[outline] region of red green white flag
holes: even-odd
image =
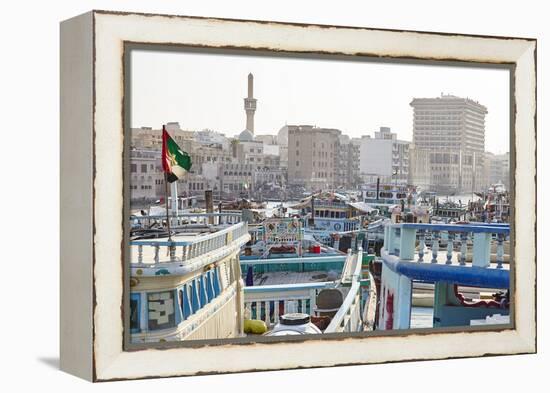
[[[162,164],[164,172],[167,174],[167,181],[171,183],[183,177],[186,171],[189,171],[192,165],[191,158],[188,153],[183,151],[171,137],[163,125],[162,142],[163,140],[162,149]]]

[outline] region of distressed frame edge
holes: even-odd
[[[94,194],[93,185],[94,169],[93,156],[94,82],[94,12],[92,11],[61,22],[59,26],[60,59],[60,173],[60,265],[59,299],[60,313],[59,317],[60,329],[59,333],[60,369],[66,372],[90,381],[95,379],[93,343],[93,294],[94,290],[93,275],[93,206]],[[90,192],[81,193],[83,189]]]
[[[524,344],[525,353],[531,353],[536,351],[536,312],[533,319],[535,324],[534,328],[535,332],[534,336],[531,335],[532,332],[528,332],[528,336],[522,337],[525,339]],[[188,375],[194,375],[203,374],[200,372],[190,374],[180,373],[165,375],[161,375],[137,377],[128,377],[131,378],[142,378],[167,376]],[[110,376],[112,377],[102,378],[101,375],[98,379],[94,377],[95,380],[110,380],[119,379],[119,378]],[[448,358],[448,356],[444,356],[442,357],[431,357],[420,359],[412,359],[415,360],[426,360],[440,358]],[[536,124],[535,122],[534,127],[531,131],[534,131],[535,147],[535,154],[536,152]],[[311,365],[305,367],[328,367],[332,365]],[[488,355],[486,354],[472,354],[468,355],[463,356],[465,357],[478,356]],[[264,370],[279,369],[286,368],[288,367],[280,367],[276,368],[267,368]],[[225,371],[217,371],[220,372],[241,372],[246,370],[235,371],[231,371],[227,370]],[[533,51],[536,57],[536,42],[535,40]],[[409,361],[403,357],[398,360],[393,361]],[[359,364],[376,363],[381,363],[377,361],[372,362],[368,362],[362,363]],[[535,98],[535,120],[536,118],[536,96]],[[536,66],[535,68],[535,89],[536,87]],[[112,359],[115,364],[119,359]],[[536,215],[534,218],[535,226],[536,229]],[[289,368],[299,368],[301,367],[290,366]],[[535,175],[536,173],[536,161],[535,163]],[[536,186],[536,180],[532,185]],[[497,354],[490,354],[493,355],[499,355],[503,353]],[[391,362],[391,360],[387,361],[381,361],[384,362]],[[358,364],[356,363],[345,363],[348,364]],[[536,269],[535,271],[535,281],[536,279]],[[278,24],[283,24],[278,22],[274,22]],[[535,302],[536,300],[536,291],[535,293]],[[535,196],[535,204],[536,202],[536,194]],[[512,352],[515,353],[522,353],[520,352]],[[123,377],[121,379],[128,379]],[[435,34],[433,33],[426,33],[429,34]],[[395,34],[399,34],[397,31]],[[518,106],[516,102],[516,108]],[[338,363],[333,365],[339,365]],[[459,357],[464,357],[462,356],[456,356]],[[109,374],[108,372],[105,374]],[[536,259],[536,253],[535,256]]]

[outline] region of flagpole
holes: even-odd
[[[166,172],[164,173],[165,193],[165,197],[166,217],[168,236],[168,241],[170,242],[172,241],[170,223],[169,207],[168,202],[168,176]]]

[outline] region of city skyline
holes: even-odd
[[[497,69],[370,63],[353,61],[306,59],[170,52],[132,51],[132,128],[145,126],[159,128],[164,123],[177,120],[183,129],[199,130],[208,129],[224,133],[229,137],[236,136],[245,128],[246,122],[243,100],[247,95],[247,77],[250,71],[254,76],[254,96],[258,101],[255,115],[256,129],[255,134],[275,134],[286,124],[309,124],[327,128],[336,128],[351,137],[371,136],[382,126],[390,127],[400,139],[412,141],[412,109],[409,105],[413,98],[436,97],[443,93],[476,100],[487,107],[485,150],[498,154],[509,152],[509,136],[509,71]]]

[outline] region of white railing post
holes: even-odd
[[[389,253],[391,253],[389,247],[389,240],[390,234],[389,236],[390,225],[386,225],[385,227],[384,225],[384,239],[383,246],[385,250]]]
[[[143,261],[143,245],[139,244],[141,245],[138,245],[138,263],[142,263]]]
[[[424,253],[425,245],[425,230],[420,230],[419,233],[419,249],[418,253],[419,257],[418,262],[423,262]]]
[[[452,264],[452,255],[454,247],[453,245],[454,239],[454,233],[448,232],[447,232],[447,255],[446,264]]]
[[[275,324],[279,322],[279,310],[280,304],[278,300],[275,300],[274,303],[274,311],[273,315],[274,323]]]
[[[431,263],[437,263],[437,257],[439,249],[439,232],[437,231],[433,231],[432,234],[432,256]]]
[[[467,244],[468,234],[465,232],[461,232],[460,235],[461,246],[460,249],[460,257],[459,264],[463,267],[466,263]]]
[[[314,315],[315,310],[316,306],[316,298],[317,294],[315,289],[311,289],[309,293],[310,306],[310,310],[309,314],[312,315]]]
[[[158,264],[159,262],[159,255],[160,247],[157,243],[154,247],[155,247],[155,251],[154,258],[155,264]]]
[[[266,301],[264,302],[265,306],[265,316],[264,320],[267,326],[269,327],[271,326],[270,313],[270,301]]]
[[[481,233],[474,233],[473,250],[473,256],[472,265],[485,268],[489,266],[490,262],[490,252],[491,238],[491,234],[483,232]]]
[[[416,242],[416,229],[407,228],[402,226],[401,231],[400,246],[400,250],[399,255],[400,259],[413,260],[414,258]]]
[[[176,260],[176,254],[175,256],[176,251],[176,247],[173,245],[171,244],[167,247],[169,247],[169,253],[170,261],[172,262]]]
[[[499,233],[497,236],[497,246],[496,255],[497,269],[501,269],[503,268],[504,256],[504,243],[503,245],[504,238],[504,234]]]

